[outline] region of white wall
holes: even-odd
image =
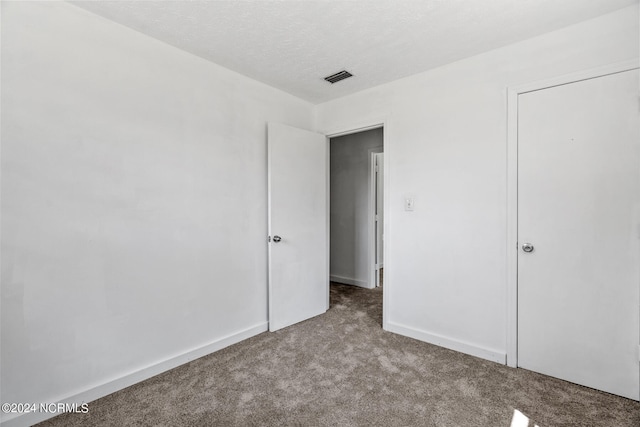
[[[385,290],[387,329],[504,363],[506,350],[506,147],[507,87],[638,57],[638,6],[633,6],[589,21],[330,102],[319,105],[316,111],[318,131],[332,132],[386,120],[385,149],[387,182]],[[405,212],[402,205],[405,195],[415,196],[415,212]]]
[[[331,279],[338,282],[368,287],[370,262],[369,255],[369,217],[370,166],[371,160],[370,150],[383,146],[383,128],[378,128],[362,132],[332,138],[330,146],[330,173],[331,189],[330,212],[331,229],[330,238],[330,269]]]
[[[2,2],[2,351],[1,378],[3,402],[52,402],[77,394],[85,400],[267,329],[266,243],[266,121],[277,121],[304,128],[312,128],[312,105],[80,9],[62,2]]]

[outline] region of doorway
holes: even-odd
[[[384,241],[383,230],[383,192],[384,173],[383,162],[383,127],[371,129],[330,137],[330,281],[372,289],[382,284],[383,252]]]
[[[510,192],[509,197],[510,295],[510,327],[509,364],[636,400],[640,397],[640,378],[638,354],[640,279],[638,216],[640,188],[640,120],[637,107],[638,65],[619,66],[510,91]]]
[[[324,313],[330,307],[330,211],[330,179],[329,154],[331,139],[354,134],[357,140],[368,130],[377,130],[380,136],[376,145],[382,149],[382,124],[370,126],[328,135],[271,122],[268,124],[267,147],[268,231],[268,298],[269,330],[274,331]],[[381,244],[376,245],[376,229],[365,226],[365,230],[354,230],[353,234],[361,240],[364,234],[366,243],[380,252],[384,250]],[[365,257],[365,278],[360,285],[375,287],[375,256],[369,256],[372,261],[369,269]],[[333,279],[343,282],[352,279],[348,286],[357,285],[358,278],[334,275]],[[361,200],[362,193],[345,192],[349,198]],[[382,303],[382,325],[386,324],[386,303]],[[365,168],[365,192],[368,185],[366,177],[372,174]],[[365,152],[364,163],[368,161],[369,146]],[[378,287],[380,295],[387,299],[387,291],[382,295],[382,287]],[[355,251],[351,257],[352,266],[356,257]],[[383,192],[381,184],[377,190]],[[365,211],[368,203],[364,201]],[[331,222],[336,224],[335,216]],[[382,197],[378,198],[382,205]]]

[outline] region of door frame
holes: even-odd
[[[382,146],[385,153],[383,165],[384,174],[383,179],[383,212],[389,213],[389,199],[388,192],[390,179],[389,181],[389,120],[385,117],[375,119],[344,125],[327,131],[321,130],[316,131],[326,134],[328,144],[330,139],[336,137],[357,133],[378,128],[383,128],[383,139]],[[388,326],[389,276],[387,273],[384,281],[383,300],[383,313],[382,326],[384,330],[388,330]],[[385,243],[383,247],[383,257],[385,264],[388,264],[389,243],[389,222],[387,214],[383,224],[383,233],[385,237]],[[330,223],[327,228],[330,230]],[[328,168],[331,167],[329,162]],[[389,271],[387,265],[386,270]]]
[[[369,266],[367,277],[368,286],[372,289],[376,287],[378,282],[376,276],[378,273],[377,253],[376,248],[377,242],[376,217],[376,206],[377,172],[375,169],[375,155],[383,152],[383,146],[368,149],[369,161],[369,177],[368,200],[367,218],[368,240],[367,254]]]
[[[507,226],[506,255],[507,269],[506,273],[507,299],[507,341],[507,365],[511,367],[517,367],[518,331],[518,252],[518,99],[519,95],[535,91],[633,70],[639,68],[640,60],[634,59],[552,78],[507,88]]]

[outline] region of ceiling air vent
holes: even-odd
[[[333,84],[342,80],[353,76],[352,74],[345,70],[341,71],[326,77],[323,79]]]

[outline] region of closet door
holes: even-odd
[[[640,395],[639,386],[640,187],[640,125],[638,103],[638,70],[633,70],[570,83],[519,95],[518,106],[518,366],[611,393],[638,400]]]

